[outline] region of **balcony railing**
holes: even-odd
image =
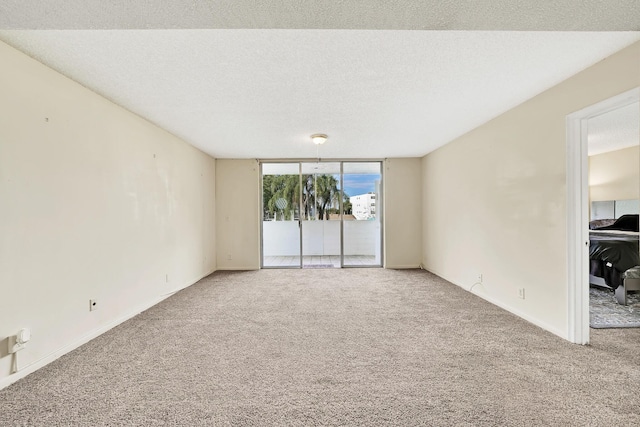
[[[302,235],[303,265],[322,265],[340,267],[340,221],[302,221]],[[265,266],[295,266],[300,264],[300,229],[297,221],[263,221],[263,262]],[[380,232],[380,225],[378,221],[345,221],[343,233],[344,245],[344,265],[381,265]]]

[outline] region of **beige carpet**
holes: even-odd
[[[611,426],[640,424],[640,329],[592,330],[592,346],[574,346],[424,271],[398,271],[378,269],[329,269],[325,270],[266,270],[250,272],[218,272],[0,392],[0,425],[57,426],[131,425],[310,426],[326,425],[363,426],[387,425],[482,426]]]

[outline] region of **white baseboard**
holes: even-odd
[[[563,339],[568,340],[568,337],[565,331],[562,331],[523,312],[489,296],[472,292],[473,293],[481,298],[523,319]]]
[[[19,369],[16,373],[12,374],[7,377],[0,379],[0,390],[12,384],[54,361],[64,355],[70,352],[124,322],[134,317],[144,311],[156,305],[171,296],[175,293],[196,283],[200,280],[216,271],[215,269],[197,279],[191,283],[187,282],[187,284],[171,292],[157,297],[149,302],[136,307],[124,315],[84,335],[75,341],[58,349],[52,353]]]
[[[474,286],[467,287],[446,278],[444,275],[440,274],[432,268],[425,266],[424,269],[473,294],[483,299],[488,302],[501,308],[557,336],[568,341],[568,336],[566,331],[562,331],[549,324],[531,316],[530,315],[488,295],[483,293],[474,292],[472,289]],[[478,286],[474,287],[478,289]]]
[[[407,265],[387,265],[383,268],[390,269],[420,269],[422,265],[418,264],[409,264]]]

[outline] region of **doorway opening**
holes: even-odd
[[[262,215],[261,228],[261,268],[330,268],[353,267],[382,267],[382,165],[380,161],[332,161],[268,162],[261,162]]]
[[[567,116],[567,184],[568,276],[568,316],[567,321],[569,341],[580,344],[589,344],[589,258],[590,238],[589,233],[590,207],[588,152],[589,120],[628,106],[640,101],[640,88],[636,88],[571,114]]]

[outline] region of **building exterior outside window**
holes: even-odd
[[[349,199],[352,205],[352,213],[357,220],[368,220],[375,219],[376,209],[376,197],[375,193],[368,193],[366,194],[351,196]]]

